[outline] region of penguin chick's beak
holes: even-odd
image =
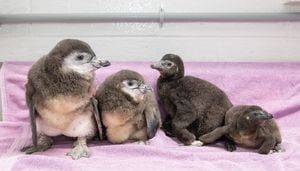
[[[162,66],[161,62],[156,62],[158,63],[151,64],[151,68],[154,69],[159,70],[157,71],[162,71],[163,70],[163,66]]]
[[[94,68],[98,69],[98,68],[110,66],[110,62],[106,60],[104,60],[99,57],[94,56],[91,61],[90,63],[92,64]]]
[[[255,112],[254,114],[257,119],[262,120],[266,120],[274,118],[273,117],[273,115],[266,112]]]
[[[140,84],[139,89],[142,93],[151,92],[153,91],[153,89],[151,85],[144,84]]]
[[[100,66],[105,67],[109,66],[112,64],[107,60],[100,60],[99,62]]]

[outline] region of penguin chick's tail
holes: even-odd
[[[16,127],[18,128],[12,128],[15,130],[7,136],[8,138],[6,144],[7,142],[6,149],[8,150],[4,150],[1,156],[5,156],[14,154],[20,152],[21,149],[31,144],[32,142],[31,136],[32,138],[32,136],[30,124],[25,123],[21,123],[21,124]]]

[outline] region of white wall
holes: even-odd
[[[93,48],[98,55],[103,56],[111,60],[156,60],[166,53],[176,53],[182,56],[187,60],[214,61],[300,61],[300,23],[292,22],[279,22],[275,23],[166,23],[161,29],[158,23],[95,23],[73,24],[5,24],[0,26],[0,61],[9,60],[35,60],[42,55],[46,53],[60,40],[64,38],[78,38],[88,42]],[[17,13],[64,13],[87,12],[157,12],[159,8],[160,4],[159,0],[80,0],[0,0],[0,14]],[[287,0],[201,0],[163,0],[162,2],[166,12],[286,12],[297,11],[298,9],[294,7],[287,7],[282,4]]]

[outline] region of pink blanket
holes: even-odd
[[[94,141],[89,144],[93,155],[88,159],[84,158],[76,161],[64,155],[72,148],[72,140],[61,137],[55,140],[55,144],[50,150],[32,155],[25,155],[19,152],[12,153],[12,149],[22,146],[30,140],[28,113],[25,103],[24,92],[24,85],[26,81],[26,74],[32,63],[28,62],[6,62],[3,66],[0,77],[1,91],[3,103],[3,120],[0,124],[0,157],[0,170],[31,170],[88,170],[166,170],[212,170],[257,170],[300,170],[300,93],[300,63],[214,63],[186,62],[186,75],[192,75],[205,79],[217,85],[227,93],[234,104],[258,104],[270,112],[274,114],[281,129],[285,152],[268,155],[260,155],[253,150],[238,148],[238,152],[226,152],[221,143],[215,145],[200,147],[194,147],[180,146],[161,131],[150,141],[150,145],[141,145],[130,143],[119,145],[111,145],[106,142],[100,142]],[[159,73],[149,68],[150,62],[112,62],[111,67],[98,69],[96,82],[98,86],[108,75],[121,69],[133,69],[139,72],[154,86]]]

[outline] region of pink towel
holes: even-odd
[[[150,145],[140,145],[129,143],[118,145],[111,145],[106,142],[100,142],[94,141],[89,144],[93,155],[88,159],[84,158],[76,161],[64,155],[72,148],[72,140],[61,137],[57,138],[53,147],[49,151],[27,155],[17,152],[13,154],[8,154],[13,148],[25,145],[18,142],[29,143],[23,140],[30,140],[28,113],[25,103],[24,90],[27,72],[32,64],[31,62],[6,62],[3,66],[0,80],[3,105],[3,117],[4,121],[0,123],[0,153],[4,155],[0,159],[0,170],[115,170],[213,170],[275,170],[300,170],[300,131],[299,121],[300,113],[300,63],[217,63],[185,62],[186,74],[205,79],[217,85],[227,93],[234,104],[257,104],[274,114],[281,129],[283,138],[283,147],[286,152],[267,155],[260,155],[254,150],[239,148],[237,152],[226,152],[220,142],[215,145],[200,147],[179,146],[175,141],[168,137],[161,131],[150,141]],[[159,75],[157,71],[150,69],[150,62],[112,62],[111,67],[99,69],[96,74],[96,84],[99,85],[108,75],[121,69],[132,69],[141,73],[153,86]]]

